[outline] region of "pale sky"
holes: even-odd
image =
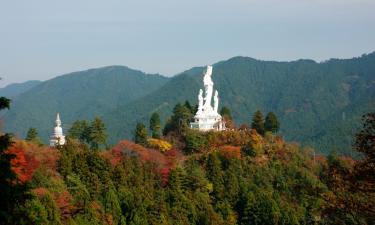
[[[38,79],[45,80],[69,72],[110,65],[124,65],[150,73],[158,73],[170,76],[192,67],[209,64],[235,56],[242,55],[259,59],[285,61],[308,58],[320,61],[332,58],[348,58],[375,51],[375,0],[369,0],[158,0],[133,0],[62,0],[0,0],[0,75],[4,80],[0,82],[0,86],[15,82]]]

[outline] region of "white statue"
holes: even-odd
[[[217,113],[218,113],[218,105],[219,103],[218,92],[216,89],[214,97],[214,112]]]
[[[192,129],[197,129],[201,131],[208,131],[210,130],[219,131],[226,130],[225,125],[220,114],[218,114],[218,110],[219,100],[218,91],[216,90],[214,94],[214,106],[212,106],[212,102],[213,88],[214,84],[211,77],[212,75],[212,66],[207,66],[207,70],[204,74],[203,81],[204,86],[205,96],[203,96],[203,90],[201,89],[199,90],[198,99],[198,111],[194,117],[194,121],[189,124]]]
[[[199,114],[202,113],[203,109],[203,90],[201,89],[199,90],[198,101],[198,109],[197,113]]]
[[[205,111],[211,111],[213,110],[211,105],[213,89],[213,84],[214,84],[211,77],[212,73],[212,66],[207,66],[207,69],[205,74],[204,75],[203,81],[205,89],[204,107],[203,105],[204,112]]]

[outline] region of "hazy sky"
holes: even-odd
[[[375,51],[375,0],[213,0],[136,0],[132,1],[122,0],[65,0],[61,1],[47,0],[0,0],[0,76],[5,79],[0,82],[0,86],[11,83],[34,79],[45,80],[68,72],[109,65],[124,65],[150,73],[159,73],[170,76],[194,66],[209,64],[238,55],[248,56],[260,59],[293,60],[300,58],[309,58],[319,61],[331,58],[348,58]]]

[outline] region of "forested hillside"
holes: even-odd
[[[12,103],[12,107],[6,114],[4,118],[6,130],[10,131],[21,137],[25,137],[28,128],[33,127],[37,128],[44,142],[47,142],[51,133],[57,113],[59,112],[62,117],[64,128],[66,131],[74,121],[80,119],[90,119],[98,115],[102,115],[107,111],[128,103],[133,100],[141,97],[154,91],[164,84],[169,79],[159,75],[151,75],[122,66],[110,66],[102,68],[76,72],[61,76],[44,82],[38,85],[38,87],[20,95]]]
[[[304,145],[314,146],[319,152],[328,153],[334,149],[343,154],[351,155],[352,136],[363,113],[375,110],[375,53],[351,59],[333,59],[319,63],[309,60],[302,60],[286,62],[262,61],[246,57],[236,57],[214,64],[213,79],[221,99],[220,106],[228,106],[232,111],[235,123],[239,126],[244,123],[249,123],[252,114],[257,110],[265,112],[273,111],[277,114],[283,125],[281,133],[287,140],[300,142]],[[202,77],[203,67],[194,68],[170,78],[155,76],[145,76],[140,72],[135,72],[119,67],[109,67],[96,70],[90,70],[57,78],[41,84],[38,89],[34,89],[20,96],[6,116],[6,129],[23,137],[28,127],[35,127],[39,130],[43,140],[47,141],[51,131],[55,113],[60,111],[66,131],[74,121],[80,119],[91,119],[95,116],[101,116],[109,129],[111,145],[124,138],[129,139],[137,122],[146,122],[153,112],[159,112],[163,123],[167,120],[168,114],[177,102],[188,100],[195,105],[198,91],[202,86]],[[122,70],[134,76],[120,76]]]
[[[0,156],[3,170],[0,179],[1,188],[0,199],[7,205],[0,205],[0,220],[5,224],[49,224],[86,225],[90,224],[117,225],[143,225],[152,224],[159,225],[192,224],[208,225],[283,224],[373,224],[375,220],[374,155],[375,113],[369,113],[363,117],[363,126],[354,138],[356,141],[355,150],[363,156],[360,161],[331,154],[327,157],[315,154],[313,150],[289,143],[276,134],[278,129],[261,134],[255,129],[230,130],[217,132],[201,132],[187,128],[187,116],[192,115],[189,107],[178,103],[174,108],[168,131],[164,129],[164,135],[150,138],[144,125],[138,123],[134,139],[136,143],[129,141],[120,141],[112,149],[94,148],[100,139],[99,136],[106,137],[106,130],[91,128],[89,135],[85,130],[70,130],[67,144],[53,148],[40,145],[35,136],[27,141],[19,140],[13,143],[1,136]],[[152,131],[161,131],[157,121]]]
[[[251,115],[258,109],[265,112],[273,111],[279,116],[283,125],[281,133],[286,139],[296,141],[316,147],[320,152],[327,153],[334,149],[345,154],[351,154],[352,137],[362,114],[375,109],[375,53],[358,58],[343,60],[334,59],[320,63],[309,60],[302,60],[291,62],[279,62],[261,61],[244,57],[237,57],[215,64],[213,71],[213,79],[221,97],[221,106],[227,106],[231,109],[235,122],[239,125],[250,122]],[[159,90],[131,103],[120,107],[104,116],[113,135],[114,141],[124,137],[130,137],[132,130],[128,127],[134,127],[137,121],[146,121],[153,111],[158,111],[165,122],[167,114],[176,103],[186,99],[193,103],[197,102],[197,95],[199,88],[203,88],[201,75],[204,69],[203,67],[187,71],[175,77]],[[122,118],[122,123],[114,123],[118,118]]]

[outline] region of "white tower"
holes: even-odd
[[[218,112],[218,106],[219,102],[218,91],[213,89],[214,84],[211,77],[212,75],[212,66],[207,66],[207,69],[204,75],[203,79],[205,94],[203,98],[203,91],[201,88],[199,92],[198,99],[199,104],[198,106],[198,110],[194,118],[194,122],[190,123],[190,127],[193,129],[197,129],[203,131],[214,130],[218,131],[225,130],[225,125],[220,114]],[[212,106],[212,96],[214,92],[214,106]]]
[[[60,145],[64,145],[65,143],[65,136],[63,135],[63,131],[61,125],[62,125],[61,122],[60,118],[59,113],[57,113],[57,117],[55,123],[56,127],[55,125],[53,136],[52,134],[50,141],[50,146],[54,147],[55,146]]]

